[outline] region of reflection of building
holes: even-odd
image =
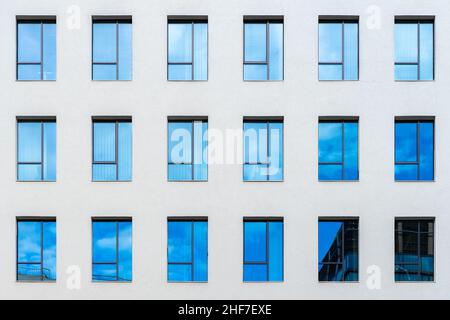
[[[344,221],[336,234],[334,240],[329,249],[319,264],[319,281],[358,281],[358,222],[350,221]]]

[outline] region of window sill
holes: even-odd
[[[434,180],[394,180],[394,182],[405,183],[413,183],[417,182],[418,183],[432,183],[437,181],[433,179]]]
[[[244,183],[250,182],[250,183],[254,182],[263,183],[267,182],[272,183],[279,183],[284,182],[284,178],[283,180],[243,180]]]
[[[53,183],[57,182],[57,180],[16,180],[17,183]]]
[[[167,283],[170,284],[206,284],[209,282],[207,281],[169,281],[168,279]]]
[[[345,183],[350,182],[348,183],[356,182],[360,182],[360,180],[358,179],[356,180],[318,180],[318,182],[326,182],[324,183],[331,182],[343,182]]]

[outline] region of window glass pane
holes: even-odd
[[[20,64],[17,66],[18,70],[18,80],[40,80],[41,78],[41,68],[40,64],[26,65],[20,65]]]
[[[269,265],[269,281],[283,281],[283,222],[269,222],[269,255],[268,259]]]
[[[266,239],[267,241],[266,232],[266,222],[244,222],[244,262],[267,262],[266,249]]]
[[[412,164],[399,164],[395,165],[395,180],[418,180],[418,165]]]
[[[283,179],[283,123],[269,123],[270,137],[269,142],[270,140],[270,164],[268,170],[269,180],[274,181],[278,181]]]
[[[37,221],[19,221],[17,224],[18,231],[17,239],[18,243],[17,244],[17,258],[18,262],[32,262],[41,263],[41,248],[42,244],[41,239],[41,222]]]
[[[118,151],[118,180],[132,180],[132,122],[120,122],[118,125],[118,144],[119,142]]]
[[[270,80],[283,80],[283,23],[270,23],[269,26],[269,68]]]
[[[115,154],[116,150],[116,126],[115,122],[94,122],[94,161],[116,161],[116,156]]]
[[[319,162],[335,162],[342,163],[342,147],[343,149],[342,140],[342,123],[338,122],[336,123],[321,122],[319,125]]]
[[[395,62],[409,62],[418,63],[418,23],[395,23]]]
[[[331,65],[321,64],[319,66],[319,80],[342,80],[342,64],[335,64]]]
[[[345,122],[344,125],[344,175],[343,179],[348,180],[358,180],[358,122]]]
[[[207,180],[207,141],[208,137],[207,136],[207,126],[208,126],[207,122],[195,121],[194,124],[194,180]]]
[[[341,165],[320,164],[319,167],[319,180],[342,180],[342,165]]]
[[[174,164],[169,164],[168,167],[168,178],[169,180],[180,181],[192,180],[192,165]]]
[[[188,262],[192,262],[192,222],[170,221],[168,224],[168,263],[180,262],[184,263]]]
[[[192,23],[168,23],[168,63],[181,62],[192,62]]]
[[[52,222],[43,222],[43,270],[44,280],[56,280],[56,222]]]
[[[395,80],[418,80],[418,66],[416,65],[395,65]]]
[[[56,23],[44,23],[43,26],[43,80],[56,80]]]
[[[192,66],[191,64],[181,65],[174,64],[170,64],[168,67],[169,76],[168,74],[168,80],[192,80]]]
[[[117,62],[117,44],[116,23],[93,23],[93,62]]]
[[[319,228],[318,232],[319,238],[319,264],[330,262],[342,262],[342,241],[343,223],[336,221],[319,221]]]
[[[342,281],[343,279],[343,265],[341,264],[319,264],[319,281]]]
[[[319,63],[324,62],[342,62],[342,23],[319,23]]]
[[[192,265],[188,264],[169,264],[168,267],[168,281],[192,281]]]
[[[265,64],[245,64],[244,67],[244,80],[267,80],[267,65]]]
[[[40,21],[35,23],[18,23],[17,29],[18,35],[17,43],[18,49],[18,62],[41,62],[41,25]]]
[[[344,80],[358,80],[358,23],[345,23],[344,26]]]
[[[117,180],[117,166],[114,164],[94,164],[93,167],[93,181],[112,181]]]
[[[358,226],[359,222],[356,220],[352,220],[350,221],[345,221],[344,224],[345,233],[344,234],[344,263],[343,267],[344,271],[344,281],[358,281],[359,274],[358,255]]]
[[[93,80],[116,80],[117,78],[117,65],[113,64],[94,64],[93,67]]]
[[[420,26],[420,62],[419,60],[420,66],[420,80],[433,80],[433,66],[434,62],[433,37],[433,23],[421,23]]]
[[[193,262],[194,266],[194,281],[208,281],[208,245],[207,222],[194,222],[194,258]]]
[[[265,122],[244,122],[243,128],[244,130],[244,162],[252,164],[263,163],[268,163],[268,124]]]
[[[42,166],[39,164],[35,165],[31,164],[21,164],[19,165],[18,166],[18,180],[21,181],[37,181],[41,180],[42,176],[42,171],[41,173]]]
[[[116,264],[93,264],[92,269],[92,279],[95,281],[117,281],[117,273]]]
[[[42,124],[44,128],[43,153],[44,159],[43,168],[44,180],[52,181],[56,181],[56,122],[46,122]]]
[[[267,274],[267,265],[265,264],[244,264],[244,276],[243,274],[244,281],[250,282],[253,281],[268,281]]]
[[[119,226],[119,230],[118,247],[119,250],[118,255],[118,281],[132,281],[132,221],[122,221],[118,222]]]
[[[413,162],[418,161],[417,156],[417,123],[406,123],[408,122],[401,123],[397,122],[395,125],[395,162]]]
[[[119,80],[132,80],[132,23],[118,23],[119,33]]]
[[[245,41],[244,46],[244,58],[245,62],[266,62],[266,23],[245,23],[244,26]]]
[[[22,281],[34,281],[39,280],[39,282],[42,278],[42,269],[40,264],[18,264],[17,267],[17,280]]]
[[[267,181],[267,175],[269,171],[268,169],[268,165],[250,165],[244,164],[243,172],[244,180],[245,181]]]
[[[106,222],[96,221],[92,223],[93,239],[93,263],[117,263],[117,222]]]
[[[207,80],[208,68],[208,32],[207,34],[208,27],[208,23],[195,23],[194,26],[194,80]]]
[[[419,124],[420,128],[420,148],[420,180],[434,180],[434,127],[433,123],[429,122],[423,122]]]
[[[192,122],[169,122],[168,127],[168,158],[170,163],[181,164],[192,163],[192,126]]]
[[[41,137],[42,131],[41,122],[18,122],[18,162],[41,162]]]

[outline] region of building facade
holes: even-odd
[[[450,30],[450,5],[446,0],[423,1],[353,0],[283,1],[254,0],[221,2],[201,1],[24,0],[0,3],[1,46],[0,53],[0,144],[4,153],[0,160],[0,298],[123,299],[444,299],[450,298],[450,220],[445,203],[450,191],[450,143],[450,114],[446,105],[449,98],[450,62],[446,57],[450,42],[445,31]]]

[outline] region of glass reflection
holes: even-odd
[[[204,282],[208,280],[208,246],[207,221],[195,220],[186,221],[170,220],[168,222],[168,281],[179,282],[191,282],[199,281]]]
[[[128,220],[119,220],[115,221],[111,220],[92,220],[92,234],[93,238],[92,247],[92,281],[132,281],[132,222]]]
[[[56,281],[56,222],[53,220],[17,220],[17,280],[46,281]]]
[[[319,220],[319,228],[318,232],[319,238],[318,248],[319,256],[319,281],[358,281],[358,220],[345,219],[347,220]]]

